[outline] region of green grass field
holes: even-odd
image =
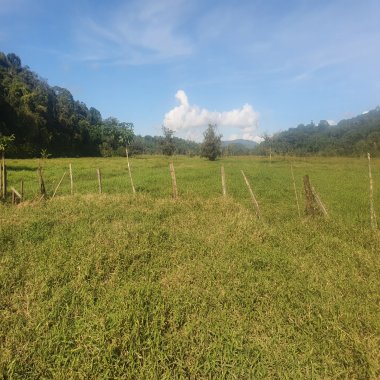
[[[268,160],[254,157],[230,158],[210,162],[197,158],[173,157],[180,199],[172,200],[169,160],[162,157],[137,157],[130,159],[137,195],[132,194],[125,158],[95,159],[56,159],[43,162],[45,182],[50,195],[71,161],[73,168],[75,194],[71,197],[67,175],[55,199],[38,202],[37,160],[8,160],[9,186],[20,188],[20,180],[24,180],[26,201],[18,206],[0,204],[0,377],[7,379],[110,379],[378,379],[380,375],[380,234],[370,228],[368,192],[368,168],[366,159],[322,158],[294,159],[293,164],[302,213],[304,208],[302,178],[306,173],[329,211],[329,218],[298,216],[289,162],[281,159]],[[250,182],[261,207],[262,219],[258,221],[241,173],[242,168]],[[376,189],[380,189],[380,160],[374,160],[372,166]],[[220,166],[225,166],[228,197],[222,198]],[[98,195],[96,172],[98,167],[102,170],[104,194]],[[380,213],[380,190],[375,195],[375,207]]]

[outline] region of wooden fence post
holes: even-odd
[[[133,194],[137,193],[136,192],[133,181],[131,171],[129,160],[129,157],[128,150],[126,147],[126,152],[127,162],[128,170],[131,183]]]
[[[304,188],[306,200],[306,204],[305,211],[307,215],[311,215],[313,216],[317,214],[318,210],[316,206],[316,201],[311,187],[310,180],[308,174],[303,177]]]
[[[7,167],[4,163],[4,159],[1,163],[1,176],[0,180],[1,184],[0,188],[1,190],[1,196],[4,200],[6,198],[7,190]]]
[[[304,187],[306,199],[306,206],[305,211],[307,215],[315,216],[316,215],[320,212],[324,214],[328,218],[328,214],[326,208],[314,188],[311,186],[309,176],[305,174],[304,179]]]
[[[257,217],[259,219],[261,218],[259,205],[254,194],[250,185],[247,178],[246,177],[242,169],[241,172],[242,174],[248,189],[251,196],[251,198],[255,208]]]
[[[11,187],[12,195],[12,204],[16,204],[18,199],[19,202],[21,202],[22,198],[21,194],[13,187]]]
[[[6,171],[5,158],[4,149],[2,152],[1,167],[2,167],[1,174],[0,183],[1,181],[1,195],[4,200],[6,196],[6,188],[7,184],[6,175]]]
[[[2,162],[0,162],[0,196],[2,199],[2,181],[3,183],[2,178],[3,178],[2,175]]]
[[[301,218],[301,215],[299,202],[297,190],[294,176],[293,167],[291,163],[291,173],[293,182],[293,186],[296,199],[297,207],[299,218]]]
[[[175,200],[178,196],[177,186],[176,179],[175,171],[173,162],[171,162],[170,165],[170,170],[172,181],[173,197]]]
[[[7,187],[8,183],[7,178],[8,174],[7,169],[7,165],[4,165],[3,168],[3,196],[5,200],[7,193]]]
[[[21,195],[20,193],[21,197],[21,201],[25,200],[24,199],[24,182],[25,181],[21,180]]]
[[[40,165],[37,171],[39,180],[40,195],[44,197],[45,195],[46,197],[46,190],[42,174],[42,169]]]
[[[56,187],[52,196],[52,198],[54,198],[58,189],[60,186],[66,174],[66,171],[65,171],[58,184]]]
[[[328,217],[328,213],[325,206],[324,205],[322,201],[319,196],[315,190],[313,186],[311,186],[312,191],[315,199],[320,210],[326,217]]]
[[[371,225],[372,229],[377,229],[377,223],[375,211],[374,206],[374,199],[373,201],[374,195],[374,190],[372,174],[371,169],[371,160],[370,153],[367,153],[368,161],[369,181],[369,193],[370,211]]]
[[[70,187],[71,195],[75,194],[74,193],[73,184],[73,179],[72,166],[70,162],[69,167],[70,183]]]
[[[224,166],[222,166],[221,169],[221,173],[222,189],[223,195],[225,198],[227,193],[226,190],[226,186],[225,175]]]
[[[98,186],[99,190],[99,194],[102,194],[102,181],[101,172],[99,168],[97,170]]]

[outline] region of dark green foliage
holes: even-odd
[[[114,118],[103,120],[99,111],[92,107],[90,109],[82,102],[76,101],[67,89],[56,86],[52,87],[26,66],[22,66],[20,58],[13,53],[6,55],[0,51],[0,136],[15,135],[15,143],[7,150],[10,157],[37,157],[44,148],[55,156],[82,156],[117,155],[124,154],[124,148],[126,144],[131,142],[133,138],[133,124],[120,122]]]
[[[373,155],[380,154],[380,107],[369,112],[347,120],[342,120],[335,126],[330,126],[326,120],[322,120],[318,125],[311,123],[307,125],[300,124],[297,128],[292,128],[286,131],[276,134],[272,138],[266,137],[265,141],[256,148],[256,153],[265,154],[271,149],[273,153],[282,154],[313,155],[338,155],[342,156],[353,155],[360,156],[369,152]]]
[[[5,152],[5,151],[13,142],[15,138],[14,135],[8,136],[2,136],[0,133],[0,152]]]
[[[212,161],[217,160],[215,159],[221,155],[221,139],[222,135],[217,135],[216,125],[212,125],[210,123],[207,129],[204,134],[204,140],[201,147],[201,156],[207,158]]]
[[[174,131],[164,126],[162,126],[162,131],[164,136],[161,142],[162,150],[163,155],[171,156],[174,154],[175,150],[175,145],[173,139]]]
[[[145,154],[159,154],[163,152],[164,140],[162,136],[146,136],[136,135],[128,148],[130,155]],[[172,136],[171,140],[171,144],[173,144],[175,154],[194,156],[192,155],[198,155],[200,150],[200,144],[195,142]]]

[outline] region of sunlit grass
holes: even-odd
[[[227,158],[213,163],[195,158],[174,157],[180,199],[172,200],[168,159],[160,157],[131,158],[131,164],[137,195],[133,196],[124,159],[75,159],[47,160],[43,165],[46,184],[50,194],[70,162],[73,166],[75,195],[71,196],[67,177],[55,200],[36,202],[38,187],[36,171],[39,161],[27,160],[9,161],[9,182],[16,187],[23,178],[28,201],[18,206],[0,205],[0,373],[3,378],[137,378],[145,379],[201,378],[279,378],[323,378],[374,379],[380,377],[380,324],[379,305],[380,281],[379,234],[371,230],[369,220],[367,162],[359,159],[296,159],[293,164],[298,190],[302,196],[302,176],[307,173],[329,211],[330,219],[298,217],[289,164],[286,160],[269,161],[255,158]],[[241,174],[242,168],[250,181],[261,208],[263,221],[257,220]],[[220,167],[223,163],[226,173],[228,197],[224,199],[221,192]],[[104,194],[97,195],[96,167],[102,169]],[[377,162],[373,162],[373,172],[377,189],[380,175]],[[375,205],[379,205],[379,196],[376,192]]]

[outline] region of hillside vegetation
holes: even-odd
[[[192,158],[174,157],[180,199],[172,200],[168,159],[143,157],[130,159],[137,195],[132,195],[124,158],[72,160],[76,195],[69,196],[69,183],[65,180],[57,198],[47,201],[32,201],[37,195],[36,160],[9,160],[9,178],[11,186],[18,186],[22,177],[25,183],[27,201],[18,206],[0,205],[0,377],[19,379],[55,378],[218,379],[285,378],[374,379],[380,377],[380,315],[379,311],[380,269],[380,240],[378,232],[370,229],[368,200],[367,161],[358,159],[301,159],[293,162],[296,185],[303,206],[302,176],[307,173],[329,211],[329,219],[298,217],[288,161],[251,158],[231,158],[213,162]],[[43,162],[46,185],[50,193],[70,161],[62,159]],[[263,218],[258,221],[239,169],[244,169],[259,202]],[[225,166],[228,197],[221,197],[220,164]],[[102,168],[104,194],[97,196],[96,167]],[[374,160],[375,188],[380,186],[379,161]],[[379,206],[380,194],[376,193],[375,206]]]
[[[0,136],[15,135],[15,142],[8,150],[8,157],[40,157],[42,149],[55,157],[86,156],[119,156],[125,154],[125,146],[129,145],[132,154],[153,153],[162,153],[164,140],[161,136],[135,136],[133,123],[122,122],[113,117],[103,119],[100,111],[93,107],[89,107],[84,103],[75,99],[68,89],[56,86],[53,87],[27,66],[23,66],[19,57],[13,53],[7,55],[0,51]],[[200,144],[174,137],[173,142],[177,154],[198,153]]]
[[[270,149],[273,153],[282,154],[312,155],[341,156],[358,156],[363,155],[369,152],[373,155],[379,155],[380,151],[380,107],[366,113],[350,119],[340,121],[336,126],[332,126],[326,121],[322,121],[317,125],[312,123],[308,125],[300,124],[297,128],[293,128],[276,134],[272,137],[267,137],[265,141],[257,148],[256,153],[267,154]]]
[[[165,151],[165,139],[161,136],[135,136],[133,123],[121,122],[113,117],[103,119],[100,112],[94,107],[89,108],[82,102],[74,99],[69,90],[56,86],[52,87],[44,80],[26,66],[22,66],[20,58],[13,53],[7,54],[0,52],[0,136],[15,135],[15,141],[8,151],[10,157],[40,157],[42,149],[56,157],[85,156],[107,156],[124,155],[127,144],[132,154],[159,154]],[[300,125],[270,137],[266,136],[265,141],[255,147],[254,141],[249,145],[242,140],[223,145],[223,155],[268,155],[272,152],[277,154],[343,156],[358,156],[369,152],[375,155],[380,153],[380,107],[367,113],[347,120],[340,121],[337,126],[330,126],[327,121],[322,120],[319,124]],[[200,144],[173,136],[172,142],[176,154],[196,155],[200,153]]]
[[[133,139],[133,124],[120,122],[115,118],[102,119],[101,113],[93,107],[88,108],[83,102],[75,100],[69,90],[57,86],[53,87],[26,66],[22,66],[20,57],[12,53],[6,55],[0,51],[0,135],[15,135],[15,142],[8,154],[17,157],[39,157],[43,148],[54,155],[73,156],[94,156],[101,155],[108,156],[114,154],[121,148],[124,153],[124,145]]]

